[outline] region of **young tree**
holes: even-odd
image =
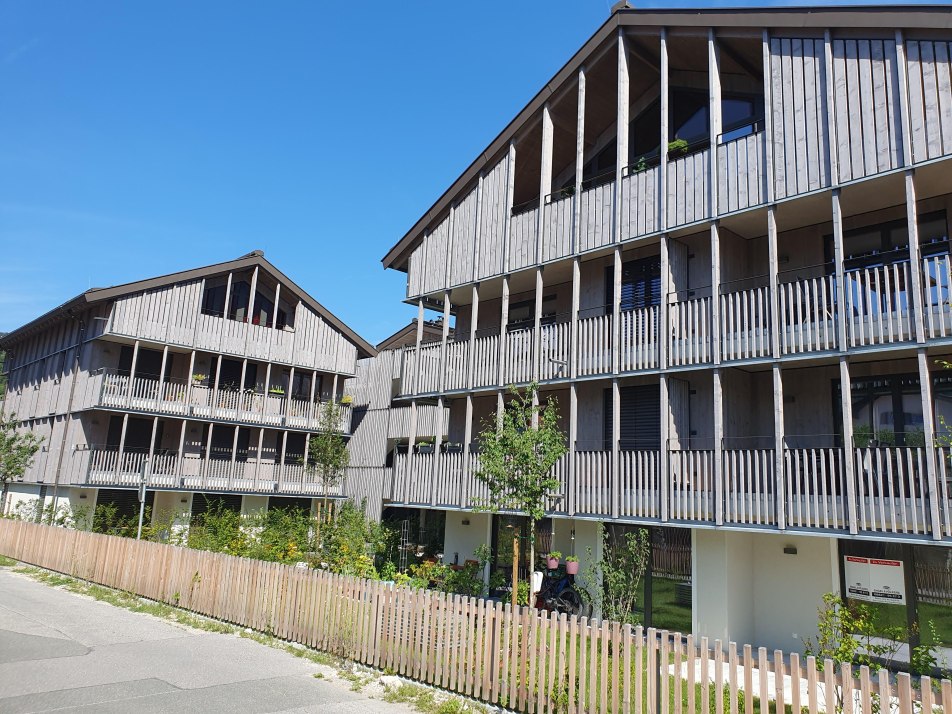
[[[304,460],[305,468],[310,472],[316,474],[323,488],[322,512],[319,516],[319,520],[325,517],[328,507],[328,490],[339,482],[349,462],[349,453],[346,442],[342,435],[343,427],[343,409],[331,399],[321,405],[317,432],[308,439],[307,454]]]
[[[535,523],[544,518],[548,499],[558,492],[561,483],[552,475],[552,467],[567,452],[566,439],[558,426],[557,402],[551,396],[544,405],[538,404],[538,385],[533,383],[523,391],[510,387],[512,398],[502,413],[501,424],[494,417],[486,421],[484,431],[479,435],[480,451],[480,464],[474,476],[489,487],[489,500],[477,504],[477,510],[496,512],[502,508],[511,509],[525,514],[529,520],[530,568],[535,568]]]
[[[37,436],[31,432],[17,432],[18,423],[14,413],[6,417],[0,416],[0,480],[2,480],[2,494],[0,494],[0,515],[5,514],[9,487],[10,482],[21,479],[30,465],[42,442],[42,438]]]

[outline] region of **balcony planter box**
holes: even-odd
[[[462,444],[456,443],[447,443],[442,446],[443,453],[452,453],[454,454],[463,452]]]
[[[423,454],[430,454],[434,453],[434,447],[431,443],[430,445],[416,445],[415,448],[416,453]]]

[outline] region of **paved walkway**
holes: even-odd
[[[0,569],[0,712],[228,712],[232,714],[268,712],[390,713],[410,711],[407,707],[371,699],[368,694],[349,691],[350,682],[333,676],[332,670],[242,637],[201,632],[42,584],[7,569]],[[314,678],[319,671],[331,679]]]

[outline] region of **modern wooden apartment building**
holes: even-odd
[[[202,512],[212,494],[229,507],[246,512],[277,505],[311,508],[312,499],[323,495],[323,486],[303,466],[307,437],[319,428],[319,406],[328,399],[343,400],[341,430],[350,435],[350,405],[344,395],[344,382],[356,373],[357,359],[376,355],[375,350],[256,251],[233,261],[113,287],[90,290],[1,338],[9,381],[3,410],[43,437],[43,446],[22,483],[13,484],[9,512],[22,501],[39,499],[44,504],[86,506],[112,502],[122,511],[137,511],[137,489],[146,460],[149,488],[147,500],[155,513]],[[330,495],[366,496],[366,485],[347,477]]]
[[[403,353],[398,395],[405,405],[449,408],[448,439],[463,447],[394,455],[389,504],[446,510],[446,554],[469,558],[476,543],[504,543],[508,518],[473,512],[474,499],[485,495],[473,475],[479,460],[478,433],[504,403],[507,385],[540,382],[543,398],[556,397],[570,453],[556,466],[562,490],[552,496],[545,538],[561,552],[598,553],[594,522],[650,526],[656,549],[644,599],[645,621],[666,627],[660,605],[673,589],[695,633],[791,649],[815,628],[817,607],[825,591],[859,592],[865,580],[887,577],[867,559],[891,562],[896,607],[921,620],[924,606],[951,606],[952,370],[952,320],[949,224],[952,200],[952,14],[946,7],[901,7],[668,11],[619,8],[385,256],[384,266],[408,273],[406,300],[454,325],[437,339],[419,336]]]

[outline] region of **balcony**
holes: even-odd
[[[190,491],[210,491],[295,494],[325,496],[323,485],[318,477],[298,462],[281,464],[271,461],[243,461],[166,453],[157,453],[152,456],[148,471],[148,484],[151,489],[180,489]],[[90,486],[103,487],[138,487],[148,454],[140,452],[120,452],[116,449],[107,447],[90,448],[85,483]],[[328,489],[326,496],[342,497],[345,491],[343,481]]]
[[[193,384],[180,380],[164,380],[142,377],[132,378],[112,371],[102,370],[91,377],[87,389],[86,408],[100,407],[217,421],[236,422],[264,426],[314,431],[319,428],[321,402],[264,392],[261,388],[245,390],[222,389],[216,390],[206,384]],[[349,433],[351,421],[349,405],[340,405],[344,433]]]
[[[616,474],[611,450],[579,450],[560,459],[554,470],[562,486],[551,503],[551,513],[649,523],[663,522],[775,530],[791,530],[896,535],[931,541],[936,527],[944,539],[952,538],[952,448],[936,448],[937,486],[934,505],[927,481],[926,451],[923,447],[829,448],[784,448],[781,481],[777,480],[774,449],[725,449],[720,452],[720,469],[715,468],[718,453],[715,449],[620,450]],[[418,453],[396,455],[391,493],[385,495],[394,504],[442,508],[471,509],[489,497],[484,485],[475,478],[479,456],[472,453],[467,461],[462,453]],[[853,485],[848,489],[845,459],[854,461]],[[661,484],[662,463],[667,458],[668,483]]]

